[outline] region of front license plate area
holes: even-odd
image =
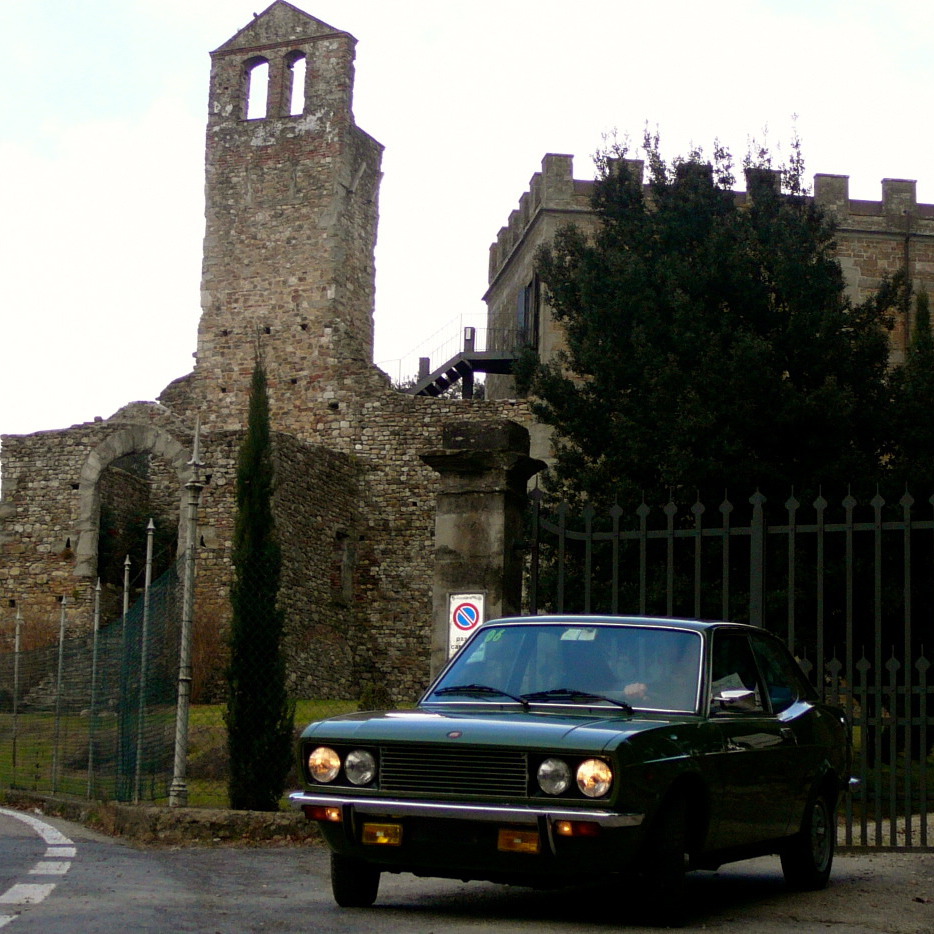
[[[498,832],[498,850],[503,852],[522,853],[537,855],[540,851],[541,847],[539,833],[535,831],[513,829],[509,828],[500,828]]]
[[[394,823],[381,823],[365,822],[362,829],[362,844],[367,845],[400,846],[402,842],[402,825]]]

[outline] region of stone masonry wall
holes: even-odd
[[[375,240],[382,146],[354,125],[352,110],[354,38],[279,2],[213,53],[206,149],[206,223],[202,283],[202,308],[193,385],[195,397],[209,427],[234,428],[243,424],[253,363],[260,342],[268,373],[288,382],[290,392],[301,396],[337,368],[366,369],[372,360]],[[260,60],[269,64],[269,109],[262,119],[244,119],[246,74]],[[292,116],[284,104],[290,64],[299,55],[307,63],[304,112]],[[278,410],[278,399],[271,397],[273,420],[282,431],[294,429]]]

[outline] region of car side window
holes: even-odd
[[[762,713],[764,709],[762,699],[757,668],[747,634],[740,632],[724,630],[715,632],[713,640],[712,659],[712,694],[714,698],[724,691],[746,690],[754,693],[747,703],[737,705],[736,712],[745,712]]]
[[[766,689],[774,713],[779,713],[785,710],[798,700],[809,695],[802,675],[790,655],[783,646],[765,636],[754,635],[752,639],[753,649],[766,683]]]

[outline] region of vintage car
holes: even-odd
[[[536,885],[563,884],[619,872],[635,879],[657,921],[677,924],[685,909],[680,894],[685,871],[764,854],[778,853],[787,883],[800,888],[822,888],[829,879],[834,851],[838,796],[850,786],[851,738],[842,712],[823,703],[783,643],[762,629],[740,624],[626,617],[540,616],[493,620],[481,625],[412,709],[348,714],[309,724],[300,738],[299,753],[305,791],[292,794],[292,803],[318,824],[331,849],[332,893],[339,906],[369,906],[376,900],[381,872]]]

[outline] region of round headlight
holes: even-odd
[[[537,772],[537,780],[540,787],[546,794],[558,795],[566,791],[571,781],[571,774],[569,766],[563,760],[555,758],[548,758],[541,763]]]
[[[322,746],[315,749],[308,755],[308,768],[311,775],[316,781],[324,783],[332,782],[339,773],[341,764],[339,755],[331,748]]]
[[[370,752],[363,750],[353,750],[347,755],[344,766],[347,778],[353,785],[364,785],[373,781],[376,774],[376,762],[374,757]]]
[[[588,759],[581,763],[577,770],[576,778],[578,787],[584,795],[593,798],[604,796],[609,792],[612,784],[612,771],[607,763],[598,759]]]

